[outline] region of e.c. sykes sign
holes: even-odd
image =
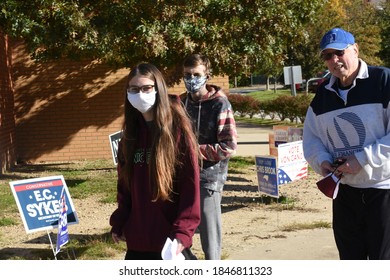
[[[75,210],[64,179],[62,175],[56,176],[38,178],[15,181],[9,183],[18,207],[26,232],[30,233],[42,230],[52,229],[58,227],[58,223],[59,217],[62,207],[60,203],[61,193],[63,189],[66,197],[66,211],[68,224],[74,224],[78,223],[77,215]]]

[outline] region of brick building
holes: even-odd
[[[37,63],[31,60],[20,42],[12,45],[12,62],[13,96],[10,84],[8,91],[8,104],[14,102],[15,130],[12,132],[12,123],[3,129],[3,122],[0,130],[9,129],[10,139],[15,139],[9,146],[10,152],[14,147],[15,157],[9,157],[9,161],[28,162],[43,162],[66,161],[90,159],[108,159],[112,158],[109,140],[109,135],[120,130],[122,125],[124,95],[123,93],[125,81],[129,69],[114,70],[104,64],[94,61],[81,61],[77,62],[65,60],[47,63]],[[215,77],[210,81],[229,91],[228,77]],[[180,93],[184,91],[184,85],[182,83],[170,89],[172,93]],[[6,152],[1,149],[1,157],[5,156]],[[3,100],[3,85],[2,81],[1,95]],[[0,112],[3,120],[3,104]]]

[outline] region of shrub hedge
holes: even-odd
[[[271,120],[277,117],[282,121],[288,120],[291,122],[299,122],[304,123],[306,112],[314,95],[299,94],[295,96],[281,95],[272,100],[260,101],[251,96],[243,94],[230,94],[228,97],[236,114],[238,114],[242,117],[248,116],[252,119],[255,114],[264,119],[268,116]]]

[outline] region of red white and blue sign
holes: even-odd
[[[258,191],[273,197],[278,198],[279,196],[279,185],[286,184],[293,181],[306,178],[308,175],[308,164],[304,157],[302,144],[302,140],[298,141],[290,142],[278,145],[278,157],[268,156],[255,156],[258,182]]]
[[[299,141],[289,142],[278,146],[278,183],[279,185],[288,183],[297,180],[305,178],[308,176],[308,164],[304,157],[302,142],[302,140]]]
[[[26,232],[30,233],[43,230],[47,230],[57,228],[61,211],[63,207],[61,204],[61,194],[64,190],[64,201],[66,201],[66,214],[67,224],[78,224],[78,218],[66,184],[63,175],[59,176],[54,176],[30,179],[15,181],[9,183],[18,207]]]

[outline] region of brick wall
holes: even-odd
[[[108,159],[112,158],[111,150],[109,142],[109,135],[120,130],[122,125],[123,107],[124,98],[123,89],[128,69],[113,70],[106,65],[93,61],[83,61],[77,62],[64,60],[53,63],[34,63],[25,52],[22,44],[16,42],[13,46],[13,72],[15,93],[16,145],[17,160],[21,162],[64,161],[91,159]],[[211,82],[228,89],[228,77],[214,77]],[[172,93],[180,93],[184,91],[184,87],[182,83],[170,89]]]
[[[10,168],[15,162],[14,146],[15,132],[15,124],[13,107],[14,103],[12,87],[11,72],[11,53],[8,46],[8,37],[0,31],[0,174],[2,174],[5,170]]]

